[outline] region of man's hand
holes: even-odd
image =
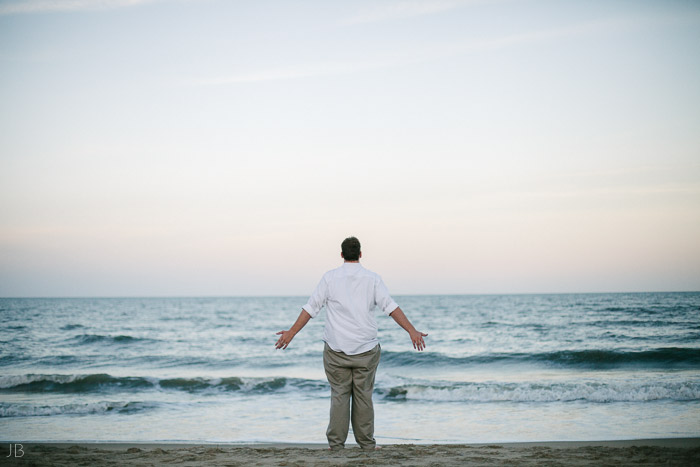
[[[302,308],[302,310],[293,326],[289,330],[285,330],[275,333],[281,336],[278,340],[275,345],[276,349],[286,349],[289,344],[295,336],[308,322],[311,318],[310,314]]]
[[[289,344],[295,336],[294,332],[290,330],[285,330],[276,333],[276,335],[281,335],[281,336],[276,343],[276,349],[286,349]]]
[[[389,314],[401,327],[409,333],[414,349],[421,351],[426,347],[423,337],[425,337],[429,334],[417,331],[402,311],[400,307],[398,307]]]
[[[413,344],[414,349],[421,351],[427,346],[422,338],[428,336],[428,333],[423,333],[413,329],[413,331],[409,332],[410,337]]]

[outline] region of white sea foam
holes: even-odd
[[[84,403],[74,403],[59,405],[43,405],[0,403],[0,418],[7,417],[29,417],[38,416],[71,415],[98,414],[113,412],[128,412],[135,411],[147,408],[147,405],[139,402],[123,402],[101,401],[102,402]]]
[[[618,402],[642,402],[663,400],[686,401],[700,401],[700,383],[685,382],[683,383],[645,383],[641,384],[631,383],[610,384],[602,383],[562,383],[550,384],[518,383],[468,384],[452,386],[437,386],[409,385],[393,388],[384,395],[389,399],[401,399],[419,401],[457,402],[561,402],[582,401],[599,403]]]

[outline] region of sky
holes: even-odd
[[[340,242],[352,234],[362,241],[364,266],[380,274],[393,294],[555,293],[700,290],[700,1],[437,0],[307,1],[177,0],[0,0],[0,296],[156,296],[309,295],[325,271],[341,265]]]

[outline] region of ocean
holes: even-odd
[[[623,293],[611,294],[393,296],[417,328],[428,333],[426,352],[415,352],[406,332],[377,310],[382,355],[374,390],[377,443],[470,443],[700,437],[700,293]],[[7,441],[94,441],[251,443],[264,442],[325,443],[330,391],[322,367],[324,312],[297,335],[287,350],[275,350],[276,332],[291,327],[307,297],[240,297],[228,298],[0,298],[0,439]]]

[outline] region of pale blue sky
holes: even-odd
[[[380,273],[393,293],[487,293],[700,290],[700,3],[691,1],[395,0],[356,1],[86,0],[2,0],[0,12],[0,296],[129,295],[307,295],[323,272],[339,264],[339,244],[346,235],[357,235],[364,244],[364,265]]]

